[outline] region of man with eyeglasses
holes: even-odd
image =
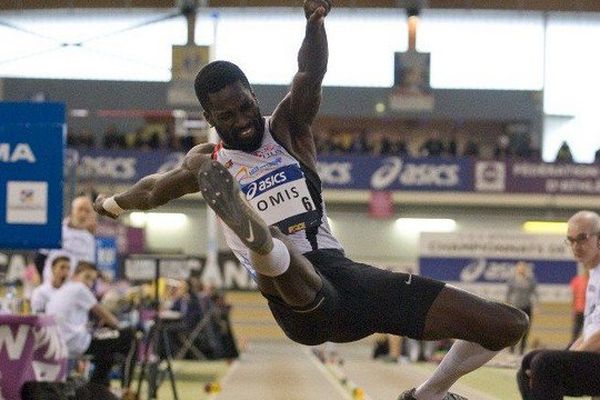
[[[559,400],[566,396],[596,396],[600,394],[600,267],[600,215],[591,211],[580,211],[573,215],[568,222],[566,243],[570,246],[575,258],[589,273],[589,283],[587,289],[583,333],[567,350],[539,350],[531,352],[524,357],[521,368],[516,375],[519,388],[524,400]]]

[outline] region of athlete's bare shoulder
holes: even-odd
[[[210,160],[213,152],[216,145],[212,143],[204,143],[195,146],[187,152],[183,160],[182,167],[189,170],[193,172],[197,172],[200,167],[205,161]]]
[[[213,143],[202,143],[195,146],[191,149],[190,149],[186,155],[190,155],[198,153],[207,154],[212,154],[216,145]]]

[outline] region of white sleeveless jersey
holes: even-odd
[[[274,140],[269,128],[270,119],[265,117],[265,128],[262,143],[259,149],[250,153],[218,146],[213,157],[226,167],[238,182],[247,200],[254,209],[268,224],[277,226],[288,238],[301,253],[328,248],[342,249],[341,245],[332,234],[327,219],[325,207],[321,197],[321,188],[320,181],[316,173],[305,167],[282,146]],[[250,262],[249,250],[231,229],[220,221],[226,241],[243,266],[255,277],[255,272]]]

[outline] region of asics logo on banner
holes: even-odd
[[[517,263],[509,261],[488,261],[485,259],[476,259],[464,267],[460,273],[460,282],[493,281],[498,281],[505,282],[511,279],[514,275],[514,271]]]
[[[344,185],[350,183],[352,179],[351,172],[352,168],[352,164],[348,162],[319,162],[317,166],[318,174],[321,179],[323,183],[327,184],[336,185]]]
[[[96,157],[87,155],[82,157],[77,172],[78,176],[83,177],[92,178],[133,179],[136,175],[136,167],[137,159],[134,157],[114,157],[98,156]]]
[[[287,181],[286,176],[284,171],[281,171],[275,174],[271,175],[263,179],[253,182],[250,184],[246,193],[246,199],[250,200],[255,197],[257,193],[261,193],[270,188],[283,183]]]
[[[391,157],[386,159],[383,165],[372,175],[371,180],[371,186],[375,189],[382,189],[386,188],[392,184],[399,176],[402,169],[403,163],[401,159],[395,157]]]
[[[0,162],[9,163],[14,163],[22,161],[30,163],[36,163],[36,158],[30,146],[26,143],[17,143],[13,148],[13,145],[9,143],[0,143]]]
[[[455,164],[406,163],[397,157],[390,157],[385,159],[383,165],[374,172],[371,178],[371,188],[378,190],[385,189],[397,182],[405,186],[455,187],[460,183],[459,174],[459,165]]]

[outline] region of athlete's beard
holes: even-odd
[[[264,134],[264,119],[260,115],[253,121],[252,125],[251,125],[254,131],[254,135],[248,140],[239,140],[239,133],[248,128],[242,129],[233,133],[229,135],[223,135],[221,131],[217,128],[217,132],[221,138],[225,138],[229,137],[231,141],[230,143],[226,143],[225,147],[234,149],[250,153],[260,148]]]

